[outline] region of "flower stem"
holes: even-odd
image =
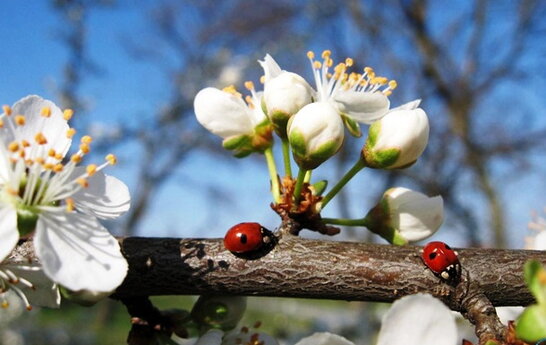
[[[285,176],[286,176],[290,178],[292,177],[291,165],[290,152],[289,142],[287,138],[283,138],[282,141],[282,151],[284,162]]]
[[[326,224],[340,225],[347,226],[366,226],[366,219],[355,219],[335,218],[322,218],[322,222]]]
[[[304,181],[307,171],[308,170],[302,169],[300,167],[298,174],[294,191],[294,197],[297,205],[299,203],[301,196],[301,192],[303,187]]]
[[[274,202],[278,204],[281,200],[280,195],[280,189],[277,171],[276,164],[274,159],[273,152],[271,146],[264,151],[267,164],[271,182],[271,190],[273,197]]]
[[[323,209],[327,204],[355,175],[365,167],[365,162],[360,158],[353,166],[328,193],[322,200],[321,209]]]

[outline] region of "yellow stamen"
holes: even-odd
[[[263,84],[265,83],[265,77],[263,74],[260,78],[260,83]]]
[[[307,57],[310,59],[314,59],[315,57],[315,55],[313,51],[308,51],[307,53]]]
[[[5,309],[9,307],[9,303],[7,301],[3,301],[1,305],[1,307]]]
[[[391,90],[393,90],[397,88],[397,84],[396,80],[393,80],[389,81],[388,85]]]
[[[18,191],[9,187],[7,187],[6,190],[7,193],[13,196],[17,196],[18,195]]]
[[[47,144],[47,140],[43,133],[40,132],[35,135],[35,140],[39,145],[43,145]]]
[[[61,160],[63,157],[64,156],[60,153],[56,153],[55,157],[54,158],[58,160]]]
[[[25,116],[23,115],[17,115],[14,117],[14,121],[17,125],[21,126],[25,125]]]
[[[35,162],[41,165],[45,164],[45,159],[42,157],[36,157],[35,160]]]
[[[246,81],[244,84],[245,88],[249,90],[249,91],[254,90],[254,85],[252,81]]]
[[[115,165],[117,162],[117,158],[116,156],[112,154],[108,154],[105,158],[106,162],[107,160],[110,165]]]
[[[382,93],[386,96],[390,96],[392,93],[392,91],[390,90],[386,91],[385,91]]]
[[[0,128],[3,128],[4,127],[4,123],[3,119],[0,119]]]
[[[69,121],[72,117],[74,113],[75,112],[71,109],[65,109],[63,112],[63,118],[67,121]]]
[[[42,108],[40,113],[41,115],[42,116],[48,118],[51,116],[51,108],[46,106]]]
[[[44,169],[47,170],[53,170],[54,166],[52,163],[45,163],[43,166]]]
[[[232,94],[238,97],[240,97],[242,96],[236,89],[234,85],[230,85],[228,86],[223,88],[222,91]]]
[[[27,307],[26,305],[26,310],[29,311],[30,311],[34,308],[30,305],[28,305]]]
[[[79,148],[84,154],[88,154],[90,151],[90,146],[87,144],[81,144],[79,147]]]
[[[88,176],[92,176],[96,173],[97,169],[97,168],[96,164],[91,164],[86,167],[86,171],[88,175]]]
[[[383,77],[374,77],[373,79],[372,77],[371,83],[374,84],[385,85],[387,82],[387,78]]]
[[[67,138],[71,138],[76,134],[76,130],[73,128],[69,128],[66,133]]]
[[[6,105],[3,105],[2,108],[4,113],[8,116],[10,116],[12,114],[12,110],[10,106]]]
[[[74,211],[75,207],[75,203],[73,199],[72,198],[68,198],[65,200],[66,204],[66,210],[67,212],[71,212]]]
[[[328,59],[331,55],[331,51],[329,50],[325,50],[321,53],[323,54],[321,55],[324,60]]]
[[[18,151],[19,149],[19,144],[15,141],[14,141],[8,144],[8,150],[13,153]]]
[[[25,148],[30,146],[30,143],[26,140],[23,139],[21,142],[22,146],[25,147]]]
[[[65,167],[61,164],[60,163],[56,164],[53,168],[53,171],[57,173],[62,172],[64,168]]]
[[[51,147],[48,151],[48,156],[51,157],[55,157],[56,153],[54,149],[52,148]]]
[[[349,67],[350,67],[354,64],[354,60],[353,59],[348,57],[347,59],[346,57],[345,64]]]
[[[26,154],[24,149],[20,149],[22,150],[19,150],[18,155],[19,153],[19,157],[23,158],[27,155]]]
[[[76,178],[76,183],[77,183],[84,188],[87,188],[89,185],[88,181],[84,178],[78,178],[77,180]]]
[[[77,163],[81,162],[82,158],[82,156],[78,154],[73,154],[75,155],[72,155],[70,159],[73,163]]]
[[[92,142],[92,137],[88,136],[90,135],[86,135],[81,138],[81,143],[84,144],[91,144]]]
[[[322,66],[321,62],[317,61],[314,61],[313,64],[313,68],[318,69],[320,69]]]
[[[327,59],[325,59],[325,63],[327,66],[328,67],[332,67],[333,64],[333,60],[329,58]]]

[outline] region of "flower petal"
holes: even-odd
[[[97,217],[103,219],[111,219],[119,216],[129,210],[130,206],[130,194],[127,186],[120,180],[112,176],[107,175],[99,171],[94,175],[88,179],[89,187],[81,189],[72,196],[77,209],[83,212]],[[77,167],[72,174],[75,177],[85,173],[85,168],[81,167]]]
[[[418,99],[411,101],[394,108],[390,109],[390,111],[405,110],[413,110],[418,108],[421,102],[421,99]]]
[[[41,266],[39,265],[17,264],[10,264],[6,265],[2,265],[2,269],[7,269],[13,272],[18,277],[23,278],[33,284],[33,287],[28,287],[19,282],[18,286],[27,298],[31,306],[38,306],[52,308],[59,308],[61,297],[57,285],[46,276]]]
[[[19,239],[19,233],[17,229],[17,214],[15,209],[8,205],[2,203],[0,206],[0,239],[1,237],[0,246],[0,261],[4,260],[11,252],[16,245]]]
[[[417,294],[404,297],[396,301],[385,315],[383,319],[381,328],[379,333],[377,345],[390,345],[394,344],[415,345],[454,345],[457,341],[457,330],[454,317],[450,310],[439,300],[427,294]]]
[[[317,332],[310,336],[304,338],[299,341],[294,345],[354,345],[354,343],[350,341],[345,338],[335,334],[327,332]]]
[[[222,338],[224,334],[224,332],[220,330],[216,329],[211,329],[201,336],[194,345],[221,345],[222,343]]]
[[[28,158],[32,159],[41,156],[51,148],[64,157],[69,148],[71,143],[71,139],[67,138],[66,134],[69,127],[67,122],[63,116],[63,112],[52,102],[35,95],[30,95],[20,100],[13,105],[12,109],[12,113],[16,115],[20,114],[25,116],[26,125],[16,127],[17,134],[8,132],[6,139],[8,141],[25,139],[32,145],[25,150]],[[40,146],[42,150],[36,150],[35,135],[40,132],[47,138],[47,144]],[[51,116],[48,118],[41,116],[41,110],[46,107],[51,110]]]
[[[263,81],[267,82],[271,79],[277,77],[280,73],[281,75],[282,70],[278,64],[276,62],[271,55],[267,54],[264,58],[264,60],[258,60],[258,61],[264,70],[264,74],[265,80]]]
[[[127,273],[128,264],[121,253],[119,244],[115,238],[92,216],[75,212],[67,213],[62,209],[50,207],[43,208],[38,220],[34,242],[36,253],[43,265],[45,273],[54,281],[73,291],[85,290],[104,291],[112,291],[121,284]]]
[[[337,104],[340,112],[348,115],[358,122],[362,123],[369,124],[379,119],[385,115],[389,109],[390,102],[387,96],[380,92],[361,92],[348,90],[348,91],[339,92],[334,96],[334,100]]]
[[[399,214],[398,224],[403,237],[405,238],[410,242],[418,241],[428,237],[435,233],[439,228],[443,221],[443,200],[441,196],[434,197],[418,200],[404,205],[403,209]]]
[[[241,98],[232,94],[212,87],[208,87],[198,92],[194,100],[194,109],[198,122],[215,135],[225,138],[237,135],[252,133],[254,128],[253,119],[256,114],[250,114],[250,110]]]

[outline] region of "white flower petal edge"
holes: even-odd
[[[310,336],[306,337],[302,339],[294,345],[354,345],[354,343],[341,336],[327,332],[317,332]]]
[[[352,117],[355,121],[366,124],[370,124],[384,116],[387,112],[389,110],[390,102],[388,98],[385,94],[378,92],[370,93],[366,93],[354,91],[344,91],[338,93],[334,98],[334,100],[337,104],[340,112],[345,113]]]
[[[233,94],[214,88],[208,87],[198,92],[194,100],[194,109],[198,122],[211,132],[223,138],[227,138],[236,135],[247,134],[252,133],[254,126],[252,119],[253,114],[249,114],[249,109],[243,100],[239,97]]]
[[[1,269],[7,269],[14,273],[17,277],[22,278],[30,282],[34,286],[30,287],[18,283],[19,287],[26,297],[30,305],[52,308],[59,308],[61,299],[57,285],[53,282],[45,275],[41,266],[39,265],[10,264],[8,265],[2,265]]]
[[[25,115],[26,126],[16,126],[15,133],[9,129],[4,138],[9,142],[15,140],[26,139],[31,145],[25,151],[27,154],[26,158],[32,159],[41,156],[51,148],[64,156],[68,150],[71,144],[71,139],[67,138],[66,134],[69,127],[63,116],[63,112],[52,102],[35,95],[30,95],[14,103],[12,110],[13,116],[18,115]],[[47,144],[41,146],[36,144],[34,138],[37,133],[42,133],[47,140]],[[52,112],[47,121],[41,115],[43,108],[47,108]]]
[[[270,54],[266,54],[263,61],[259,60],[258,61],[264,70],[264,81],[267,82],[271,79],[276,77],[281,74],[282,70],[271,55]]]
[[[220,345],[222,344],[222,340],[224,333],[223,331],[216,329],[211,329],[204,334],[196,341],[194,345]]]
[[[4,260],[11,252],[17,243],[19,239],[19,233],[17,229],[17,215],[15,209],[10,206],[0,202],[0,261]]]
[[[72,196],[77,209],[85,213],[90,214],[103,219],[112,219],[117,217],[129,210],[130,206],[130,194],[127,186],[120,180],[114,177],[97,171],[88,181],[90,186],[81,189]],[[77,167],[72,174],[74,178],[85,173],[85,167]],[[72,176],[69,180],[73,179]]]
[[[377,345],[391,345],[395,344],[414,345],[455,345],[458,341],[456,324],[454,317],[450,310],[439,300],[427,294],[417,294],[404,297],[394,302],[388,312],[384,315],[381,328],[379,333]]]
[[[85,290],[104,291],[112,291],[121,284],[127,273],[128,266],[127,262],[121,253],[119,243],[97,220],[94,216],[73,212],[69,213],[52,207],[48,209],[44,208],[38,219],[34,241],[36,253],[42,262],[43,267],[46,274],[61,285],[73,291]]]

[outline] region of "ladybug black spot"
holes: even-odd
[[[433,252],[429,254],[429,259],[432,260],[435,258],[436,258],[437,254],[436,252]]]
[[[241,234],[239,240],[240,238],[240,242],[243,244],[246,244],[247,242],[247,238],[246,234]]]
[[[451,250],[450,246],[446,244],[445,243],[445,248],[449,250]]]

